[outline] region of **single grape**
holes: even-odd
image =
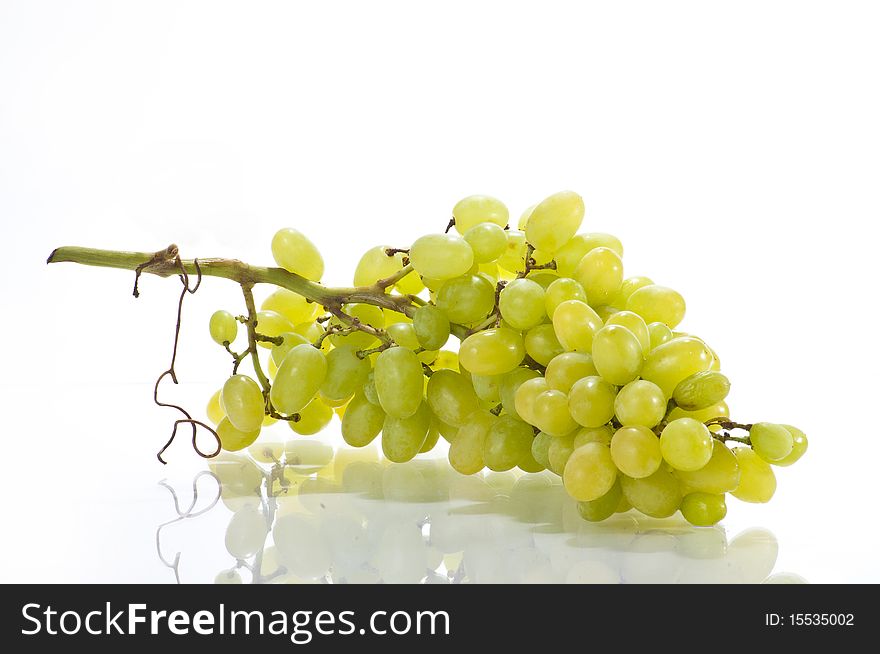
[[[525,350],[523,340],[519,333],[511,329],[502,327],[483,330],[469,336],[461,343],[459,353],[459,360],[466,369],[475,374],[488,375],[503,374],[512,370],[520,364],[525,356]]]
[[[504,376],[502,375],[487,376],[477,375],[471,375],[471,381],[474,390],[478,398],[484,402],[487,402],[493,405],[497,405],[501,400],[501,387]]]
[[[499,307],[503,319],[512,327],[519,329],[527,329],[540,323],[545,316],[544,290],[538,283],[526,278],[511,280],[501,292],[499,298]],[[490,304],[494,304],[494,295]]]
[[[413,415],[405,418],[386,417],[382,431],[382,447],[383,453],[388,460],[397,463],[402,463],[413,459],[419,452],[426,439],[431,423],[432,416],[429,408],[424,401]]]
[[[517,415],[530,424],[536,424],[534,412],[535,403],[539,395],[549,389],[547,383],[543,377],[538,376],[534,378],[525,380],[519,384],[515,392],[514,401],[514,405]]]
[[[546,467],[537,461],[532,454],[530,449],[526,452],[525,452],[522,459],[517,463],[517,467],[524,472],[531,473],[542,472]]]
[[[317,341],[317,339],[323,335],[325,331],[322,325],[314,321],[313,321],[296,324],[292,333],[295,333],[303,337],[307,343],[311,343]],[[326,341],[322,346],[323,348],[329,345]]]
[[[615,251],[621,258],[623,254],[623,247],[620,241],[613,235],[601,233],[584,233],[575,235],[554,254],[559,274],[565,277],[572,277],[575,269],[583,257],[590,251],[598,247],[605,247]]]
[[[651,322],[648,326],[650,337],[650,348],[648,352],[667,342],[673,338],[673,334],[671,329],[663,323],[657,322]]]
[[[271,248],[274,259],[278,266],[312,281],[320,281],[324,271],[324,264],[322,256],[316,247],[307,237],[297,230],[290,228],[286,228],[278,231],[272,239]]]
[[[679,293],[667,287],[651,284],[642,287],[634,291],[627,300],[625,308],[638,314],[648,323],[655,322],[662,322],[671,328],[675,328],[684,318],[686,308],[684,299]]]
[[[455,229],[461,234],[465,234],[474,227],[482,223],[490,223],[502,228],[508,224],[509,214],[507,207],[499,200],[490,196],[474,195],[462,199],[454,206],[452,214],[455,221]]]
[[[679,480],[662,465],[656,472],[648,477],[637,479],[624,476],[621,480],[623,494],[632,507],[648,516],[656,518],[665,518],[671,516],[679,509],[682,499],[682,495]]]
[[[656,472],[660,467],[662,460],[660,444],[658,438],[649,428],[642,426],[626,426],[617,430],[612,437],[610,448],[612,458],[616,466],[623,474],[636,479],[647,477]]]
[[[245,448],[252,444],[258,437],[261,430],[260,425],[255,429],[244,431],[235,427],[228,417],[224,417],[218,424],[216,430],[222,449],[229,451],[237,451]]]
[[[747,447],[741,447],[733,449],[740,471],[740,482],[736,489],[730,492],[733,496],[743,501],[753,503],[764,503],[769,502],[776,490],[776,478],[771,466],[757,455],[753,450]]]
[[[806,436],[803,431],[790,425],[781,425],[787,429],[792,436],[793,444],[791,452],[785,457],[772,463],[777,466],[787,466],[791,465],[801,458],[808,448],[808,441]]]
[[[265,299],[261,305],[261,311],[273,311],[281,315],[294,325],[314,320],[321,307],[317,304],[294,292],[283,288],[278,288]]]
[[[582,352],[563,352],[552,358],[546,365],[545,378],[549,387],[563,392],[568,393],[575,382],[584,377],[598,375],[590,355]]]
[[[294,332],[295,326],[283,316],[273,311],[259,311],[256,315],[256,330],[259,335],[275,338],[286,332]],[[258,339],[257,344],[262,347],[267,348],[273,347],[273,343],[266,341],[259,341]]]
[[[287,423],[292,430],[298,434],[303,435],[312,435],[317,433],[324,429],[330,422],[333,416],[333,410],[328,405],[318,398],[315,398],[301,410],[298,413],[300,417],[300,421],[287,421]]]
[[[209,329],[211,337],[215,342],[221,345],[225,343],[232,343],[237,336],[238,324],[234,316],[230,313],[224,310],[218,310],[212,314],[209,323]]]
[[[525,230],[527,240],[537,249],[553,254],[575,235],[583,219],[585,210],[583,200],[578,194],[570,191],[563,191],[550,196],[539,203],[530,214]]]
[[[227,379],[221,392],[221,401],[226,412],[227,417],[233,426],[241,432],[250,433],[258,431],[261,426],[265,410],[265,405],[261,389],[253,379],[244,375],[236,374]]]
[[[650,428],[660,423],[666,414],[667,402],[662,390],[651,382],[643,380],[636,380],[625,385],[618,393],[615,399],[615,414],[622,425],[639,425]]]
[[[456,371],[460,370],[457,353],[445,350],[441,350],[432,365],[435,370],[444,369],[450,369]]]
[[[592,352],[594,364],[601,377],[611,384],[624,385],[637,378],[642,370],[643,364],[643,352],[638,338],[628,329],[619,325],[609,325],[598,330],[593,337]]]
[[[578,300],[585,303],[587,302],[587,297],[583,287],[578,281],[567,277],[560,277],[553,280],[547,288],[544,296],[546,314],[552,319],[554,312],[560,303],[570,300]]]
[[[573,447],[577,448],[587,443],[594,442],[600,443],[606,446],[610,446],[615,430],[610,426],[604,425],[600,427],[592,428],[584,427],[575,432],[573,440]]]
[[[621,310],[613,313],[605,319],[605,325],[619,325],[625,327],[637,337],[642,348],[644,354],[650,353],[651,345],[650,333],[647,325],[639,315],[629,311]]]
[[[659,346],[648,354],[641,372],[642,378],[653,382],[659,386],[667,397],[671,397],[676,387],[679,383],[695,373],[708,370],[712,361],[712,355],[709,349],[701,340],[691,337],[680,337],[669,341]]]
[[[569,392],[569,407],[571,415],[577,423],[585,427],[595,428],[603,426],[614,417],[614,404],[617,393],[617,388],[597,376],[587,376],[574,383]]]
[[[684,496],[680,508],[682,514],[687,521],[696,526],[711,526],[717,524],[726,516],[727,510],[724,494],[712,494],[696,492]]]
[[[470,415],[479,408],[479,400],[470,381],[461,374],[450,370],[437,370],[429,379],[427,383],[427,402],[434,414],[441,420],[455,427],[461,427],[466,423]]]
[[[564,352],[564,351],[556,336],[554,327],[550,324],[542,324],[529,329],[524,338],[524,343],[527,354],[538,363],[544,366],[548,365],[552,359]]]
[[[602,327],[602,321],[596,312],[586,303],[579,300],[568,300],[558,304],[554,312],[552,322],[557,338],[566,351],[591,352],[595,333]]]
[[[276,410],[284,414],[291,414],[301,411],[312,399],[321,387],[326,377],[328,366],[326,356],[319,350],[310,345],[303,344],[295,347],[286,355],[279,368],[270,392],[270,399]]]
[[[497,472],[501,472],[511,469],[519,464],[530,450],[534,434],[532,427],[528,424],[509,416],[502,416],[492,423],[483,445],[483,457],[486,467]]]
[[[687,411],[679,407],[674,408],[667,414],[667,420],[670,421],[681,418],[686,417],[692,418],[702,423],[718,418],[729,418],[729,406],[723,401],[715,405],[695,411]],[[708,429],[715,432],[722,430],[720,425],[713,425]]]
[[[647,277],[641,276],[637,276],[624,279],[618,291],[609,303],[619,309],[626,309],[626,305],[629,298],[636,290],[645,286],[652,285],[654,282]],[[618,252],[621,256],[623,254]]]
[[[273,345],[270,354],[270,363],[275,365],[277,370],[290,350],[298,345],[311,343],[305,336],[294,332],[285,332],[279,335],[283,339],[281,344],[277,345]]]
[[[673,393],[673,398],[678,406],[686,410],[693,411],[703,409],[721,402],[727,397],[730,387],[730,383],[727,377],[719,372],[713,371],[703,371],[694,374],[681,381],[676,387]]]
[[[327,368],[325,377],[320,387],[321,394],[328,400],[343,400],[349,398],[362,387],[367,380],[371,369],[369,359],[359,357],[356,349],[350,346],[343,345],[332,350],[326,355]]]
[[[381,280],[391,276],[404,268],[403,253],[398,252],[388,255],[389,246],[375,246],[365,252],[356,266],[353,281],[354,286],[370,286]]]
[[[615,251],[605,247],[598,247],[589,251],[578,263],[572,275],[583,287],[586,293],[589,303],[593,306],[607,305],[619,290],[623,280],[623,266],[621,258]]]
[[[482,470],[484,466],[483,449],[490,430],[499,419],[487,411],[478,411],[471,415],[468,421],[458,432],[451,442],[448,454],[450,465],[459,473],[468,475],[475,474]]]
[[[434,428],[436,428],[439,433],[447,442],[451,443],[455,441],[459,432],[459,428],[450,425],[442,421],[434,415],[433,422]]]
[[[660,444],[663,457],[673,468],[683,471],[693,471],[700,470],[710,461],[713,451],[713,439],[707,427],[702,423],[690,418],[679,418],[668,423],[661,433]]]
[[[496,261],[505,251],[507,246],[507,237],[505,231],[495,223],[484,222],[473,226],[464,233],[463,238],[471,247],[474,253],[474,260],[478,263],[487,263]]]
[[[226,417],[225,411],[222,405],[221,396],[222,391],[218,390],[210,398],[206,408],[206,413],[209,420],[216,425]]]
[[[590,522],[600,522],[608,518],[616,512],[623,497],[622,489],[619,480],[615,480],[615,482],[609,491],[602,496],[592,501],[578,502],[577,508],[581,517]]]
[[[566,394],[557,390],[544,390],[535,398],[531,413],[534,420],[534,425],[544,432],[556,436],[563,436],[572,432],[579,426],[571,416],[568,406],[568,398]]]
[[[675,473],[689,492],[696,491],[711,494],[722,494],[733,491],[740,483],[740,470],[736,457],[730,449],[720,441],[713,439],[713,446],[711,458],[707,464],[695,471],[686,471],[676,470]]]
[[[436,306],[451,322],[466,324],[474,323],[483,319],[494,309],[495,295],[495,287],[486,279],[478,275],[467,274],[447,281],[442,285],[437,293]]]
[[[507,242],[505,250],[502,255],[498,258],[497,263],[500,268],[510,273],[517,273],[524,270],[525,264],[525,257],[527,249],[525,235],[522,231],[514,230],[508,230],[506,233]]]
[[[750,439],[752,448],[757,455],[769,463],[775,463],[783,459],[790,454],[793,448],[793,438],[791,432],[781,425],[764,422],[753,424],[749,432]]]
[[[543,432],[539,432],[533,440],[531,447],[531,453],[534,459],[546,469],[551,469],[549,457],[549,449],[556,438]]]
[[[514,370],[501,376],[501,384],[500,391],[502,407],[505,413],[516,418],[525,419],[516,412],[515,402],[515,396],[518,389],[521,384],[528,380],[540,377],[540,373],[532,369],[526,368],[515,368]]]
[[[414,269],[424,277],[436,280],[448,280],[467,273],[474,263],[474,254],[469,244],[459,236],[452,234],[433,234],[420,237],[411,246],[409,256]]]
[[[529,219],[532,213],[537,205],[532,205],[524,210],[520,216],[517,225],[517,229],[521,231],[525,230]]]
[[[602,444],[593,442],[585,444],[572,452],[565,465],[562,477],[564,486],[569,495],[579,501],[592,501],[598,499],[610,491],[617,479],[618,471],[611,457],[610,449]]]
[[[450,322],[447,316],[434,305],[426,305],[416,309],[413,315],[413,326],[418,340],[422,347],[428,350],[438,350],[447,342],[450,332]]]
[[[374,371],[374,380],[376,392],[380,405],[388,415],[399,418],[404,418],[413,415],[422,403],[424,386],[422,365],[415,353],[403,347],[391,347],[380,353],[375,362]]]
[[[342,420],[341,433],[346,443],[353,447],[363,447],[371,443],[382,429],[386,416],[381,407],[369,401],[363,393],[358,393],[352,399],[348,405]]]

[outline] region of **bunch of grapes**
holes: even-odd
[[[605,233],[578,233],[585,212],[582,197],[566,190],[526,210],[512,230],[506,205],[490,196],[471,196],[456,203],[447,232],[421,236],[409,248],[375,247],[363,254],[347,292],[315,300],[282,287],[271,293],[252,317],[217,311],[210,320],[210,336],[233,355],[234,373],[210,400],[208,410],[223,449],[233,451],[251,446],[265,425],[283,419],[297,434],[314,435],[340,415],[342,436],[349,445],[363,448],[379,436],[386,459],[401,463],[432,449],[441,437],[448,441],[450,466],[464,474],[514,469],[535,472],[547,469],[559,475],[586,520],[598,521],[631,508],[658,519],[680,511],[694,525],[713,525],[726,516],[726,493],[748,502],[768,502],[777,487],[773,466],[788,466],[803,456],[808,444],[804,433],[791,425],[734,423],[725,400],[731,384],[720,371],[720,358],[702,338],[677,330],[686,312],[682,295],[645,277],[624,277],[621,241]],[[311,241],[295,229],[281,229],[272,240],[272,252],[278,267],[317,283],[325,270],[322,257]],[[250,342],[264,347],[265,377],[255,347],[250,347],[257,379],[237,372],[245,356],[234,350],[239,324],[249,325]],[[458,352],[443,348],[458,341]]]

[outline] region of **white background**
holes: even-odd
[[[727,523],[737,528],[761,524],[777,534],[783,567],[812,581],[879,581],[876,474],[880,447],[877,327],[877,221],[880,216],[880,85],[880,11],[873,2],[372,2],[58,2],[6,0],[0,4],[0,218],[3,368],[0,384],[3,507],[0,580],[168,580],[155,574],[150,533],[169,510],[155,483],[165,475],[186,480],[201,464],[182,442],[163,470],[152,455],[166,437],[170,415],[150,403],[150,382],[167,364],[177,286],[170,280],[145,279],[138,302],[130,296],[131,274],[43,262],[59,244],[153,251],[175,241],[185,256],[231,256],[269,265],[269,240],[279,226],[304,230],[325,254],[327,283],[348,284],[360,252],[379,242],[405,247],[417,236],[444,228],[455,200],[472,193],[492,194],[506,201],[513,216],[551,192],[571,188],[586,198],[585,230],[611,232],[623,239],[627,274],[645,274],[682,292],[689,303],[685,327],[713,344],[734,387],[729,401],[736,419],[791,422],[810,435],[810,453],[794,468],[780,470],[778,494],[768,506],[750,506],[731,500]],[[209,279],[186,309],[179,373],[186,383],[172,394],[198,407],[228,372],[227,358],[207,338],[206,319],[217,306],[239,310],[235,285]]]

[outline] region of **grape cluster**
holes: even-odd
[[[252,317],[218,311],[210,318],[210,336],[234,355],[235,372],[208,403],[223,448],[234,452],[253,444],[264,426],[283,419],[297,434],[315,434],[340,415],[342,436],[350,446],[364,447],[380,435],[383,453],[391,462],[403,462],[432,449],[441,437],[448,441],[450,466],[464,474],[519,468],[527,473],[547,469],[559,475],[586,520],[598,521],[631,508],[658,519],[680,512],[694,525],[714,525],[726,515],[726,493],[748,502],[768,502],[777,487],[772,466],[788,466],[800,458],[808,447],[805,434],[793,426],[767,423],[743,424],[732,421],[725,401],[730,386],[714,350],[700,337],[677,330],[686,312],[682,295],[645,277],[624,277],[621,241],[605,233],[578,233],[585,212],[582,197],[566,190],[526,210],[512,230],[506,205],[491,197],[471,196],[456,203],[448,232],[421,236],[409,248],[373,247],[360,258],[349,294],[316,302],[285,288],[275,289]],[[279,267],[316,283],[324,272],[323,258],[308,238],[294,229],[281,229],[272,240],[272,253]],[[232,349],[241,323],[248,326],[251,343],[264,347],[269,379],[264,379],[255,347],[251,347],[257,380],[237,371],[244,357]],[[444,349],[452,334],[460,341],[458,352]]]

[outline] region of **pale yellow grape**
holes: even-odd
[[[206,413],[209,420],[215,425],[219,424],[226,415],[225,411],[222,405],[221,396],[222,391],[218,389],[211,397],[208,402],[206,409]]]
[[[278,288],[265,299],[261,305],[261,310],[268,311],[273,311],[281,315],[294,325],[313,320],[321,309],[320,305],[308,300],[303,296],[283,288]]]
[[[461,427],[466,423],[470,415],[479,408],[479,400],[470,381],[461,374],[450,370],[438,370],[428,379],[426,395],[428,404],[435,415],[441,420],[455,427]]]
[[[309,403],[318,391],[325,379],[327,372],[327,358],[321,351],[310,345],[301,344],[295,347],[287,354],[277,372],[270,393],[270,399],[276,410],[284,414],[292,414],[300,411]]]
[[[318,398],[315,398],[301,410],[298,413],[300,417],[300,421],[287,421],[287,423],[292,430],[298,434],[303,435],[312,435],[317,433],[324,429],[332,419],[334,410]]]
[[[406,295],[410,294],[417,295],[421,293],[426,287],[418,273],[414,269],[395,284],[394,288],[398,290],[401,294]]]
[[[586,233],[575,235],[553,255],[557,265],[557,272],[564,277],[572,277],[575,269],[583,257],[590,251],[598,247],[605,247],[615,251],[621,258],[623,254],[623,247],[620,241],[613,235],[601,233]]]
[[[754,423],[749,432],[751,445],[755,453],[764,460],[770,463],[775,463],[783,459],[790,454],[793,447],[793,438],[791,432],[781,425],[764,422]]]
[[[216,431],[223,449],[227,451],[237,451],[245,448],[252,444],[258,437],[261,430],[260,426],[252,430],[243,431],[234,426],[228,417],[224,417],[217,425]]]
[[[609,303],[618,309],[626,309],[626,305],[629,298],[635,291],[642,287],[655,284],[650,278],[642,276],[637,276],[624,279],[618,291]]]
[[[662,465],[655,473],[645,478],[637,479],[624,476],[621,479],[623,494],[632,507],[648,516],[656,518],[665,518],[674,514],[680,507],[682,496],[679,480],[668,470]]]
[[[608,518],[616,512],[623,498],[621,485],[617,479],[610,490],[602,496],[592,501],[582,502],[578,502],[578,511],[582,518],[591,522],[600,522]]]
[[[625,308],[642,316],[646,323],[661,322],[674,329],[684,318],[686,307],[684,299],[679,293],[669,288],[652,284],[638,289],[628,298]]]
[[[545,378],[549,387],[558,390],[568,393],[574,383],[584,377],[598,375],[591,355],[580,352],[563,352],[552,358],[546,365]]]
[[[533,424],[542,431],[558,437],[568,434],[577,429],[578,425],[571,416],[568,406],[568,398],[566,394],[557,390],[548,389],[538,394],[532,407]]]
[[[581,224],[585,211],[583,199],[577,194],[571,191],[564,191],[552,195],[546,198],[537,205],[531,213],[525,228],[527,241],[537,249],[553,254],[574,236]]]
[[[687,521],[696,526],[711,526],[717,524],[726,516],[727,510],[724,494],[711,494],[699,492],[687,494],[682,500],[680,509],[683,516]]]
[[[446,350],[441,350],[432,365],[435,370],[442,369],[449,369],[457,371],[459,370],[458,357],[457,353]]]
[[[454,278],[467,273],[474,264],[474,254],[469,244],[459,236],[452,234],[434,234],[421,237],[414,242],[410,249],[410,260],[415,270],[424,277],[440,281]]]
[[[534,407],[537,396],[549,389],[547,383],[543,377],[538,376],[531,379],[527,379],[520,383],[515,391],[514,402],[514,406],[516,410],[516,414],[525,421],[531,424],[535,424]]]
[[[256,330],[259,335],[270,337],[277,337],[286,332],[294,332],[295,326],[283,316],[273,311],[259,311],[256,315]],[[273,347],[273,343],[266,341],[257,341],[257,344],[265,348],[269,348]]]
[[[542,324],[529,329],[525,336],[524,341],[526,352],[530,357],[540,364],[544,366],[548,365],[552,359],[564,352],[563,348],[556,337],[555,330],[552,324]]]
[[[637,337],[628,329],[619,325],[609,325],[598,330],[593,337],[592,354],[594,364],[600,376],[609,383],[617,385],[624,385],[637,378],[642,371],[644,358],[641,345]]]
[[[517,467],[524,472],[531,473],[535,473],[543,471],[546,467],[537,461],[532,454],[531,447],[524,454],[522,459],[517,463]],[[531,442],[535,442],[533,438]]]
[[[473,323],[482,320],[494,309],[495,295],[495,287],[486,279],[478,275],[466,274],[448,281],[438,290],[436,300],[436,307],[445,314],[450,322],[465,324]]]
[[[404,268],[403,253],[397,252],[388,256],[390,246],[384,245],[371,248],[364,253],[356,266],[353,281],[354,286],[371,286],[380,280],[391,276]]]
[[[618,390],[612,385],[598,376],[589,376],[581,379],[573,384],[569,392],[569,410],[575,421],[582,426],[593,428],[602,426],[611,420],[614,415],[614,403]]]
[[[315,342],[324,332],[324,328],[318,323],[313,321],[295,324],[293,332],[300,335],[310,343]]]
[[[455,223],[455,228],[460,234],[464,234],[473,227],[481,223],[491,223],[502,228],[508,224],[509,212],[506,206],[499,200],[491,196],[479,195],[473,195],[464,198],[455,205],[452,212]]]
[[[545,313],[552,319],[554,313],[559,304],[568,300],[579,300],[585,303],[587,302],[587,296],[581,284],[576,280],[566,277],[560,277],[552,281],[547,288],[544,296],[545,302]]]
[[[451,443],[456,439],[459,431],[459,428],[448,425],[435,416],[434,415],[433,424],[434,427],[444,439]]]
[[[413,315],[413,326],[417,338],[422,347],[428,350],[438,350],[446,343],[450,334],[450,322],[447,316],[434,305],[426,305],[416,309]]]
[[[552,323],[558,340],[566,351],[574,351],[590,353],[592,349],[594,335],[602,326],[602,321],[596,312],[587,304],[579,300],[568,300],[559,304],[554,311]]]
[[[624,474],[635,479],[648,477],[658,470],[662,462],[660,443],[656,435],[649,428],[642,426],[626,426],[617,430],[612,437],[610,448],[611,456],[618,469]]]
[[[484,444],[492,427],[498,420],[497,416],[482,410],[472,414],[467,423],[460,428],[451,442],[448,454],[450,465],[458,472],[464,474],[475,474],[484,468],[483,452]]]
[[[474,254],[474,260],[478,263],[487,263],[496,261],[505,251],[507,246],[507,237],[505,231],[496,224],[484,222],[473,226],[464,233],[463,237],[470,245]]]
[[[595,307],[596,312],[604,325],[607,322],[609,318],[620,311],[620,310],[610,306],[604,305]]]
[[[289,351],[298,345],[311,343],[305,336],[292,331],[290,332],[285,332],[279,335],[283,339],[281,345],[273,345],[270,354],[270,364],[274,363],[277,369],[283,361]]]
[[[482,263],[478,265],[478,274],[486,278],[494,286],[500,278],[500,272],[497,263],[493,262],[488,263]],[[506,241],[506,233],[505,235],[505,243]]]
[[[357,319],[362,323],[381,330],[385,324],[385,318],[381,309],[375,306],[361,303],[344,304],[343,311],[350,316]],[[355,331],[348,335],[335,334],[328,338],[334,346],[340,346],[344,344],[350,345],[358,349],[368,349],[376,346],[380,343],[377,338],[363,331]],[[330,325],[345,328],[349,327],[348,322],[342,320],[334,315],[329,322]]]
[[[791,452],[783,458],[774,462],[775,466],[787,466],[791,465],[801,458],[808,448],[808,440],[804,432],[797,428],[790,425],[781,425],[788,430],[791,435],[793,440],[793,444]]]
[[[545,316],[544,290],[538,283],[526,278],[512,280],[506,285],[499,295],[499,307],[503,319],[511,326],[518,329],[527,329],[540,323]]]
[[[711,458],[706,465],[695,471],[674,471],[685,487],[691,490],[712,494],[721,494],[732,491],[739,485],[740,477],[740,472],[737,458],[729,448],[720,441],[713,439],[713,448]]]
[[[476,394],[480,400],[496,405],[501,401],[501,387],[504,376],[500,375],[491,376],[471,375],[471,383]]]
[[[238,324],[234,316],[230,313],[224,310],[218,310],[213,313],[209,322],[209,331],[212,339],[217,343],[221,345],[233,342],[237,336]]]
[[[724,401],[706,408],[694,411],[688,411],[676,406],[667,416],[668,420],[672,420],[684,417],[689,417],[703,423],[718,418],[729,418],[730,413],[728,405]],[[718,425],[714,425],[710,427],[710,431],[717,431],[721,429]]]
[[[416,354],[410,350],[402,347],[392,347],[380,353],[375,362],[374,373],[374,380],[376,395],[382,408],[388,415],[399,418],[404,418],[413,415],[423,401],[424,377],[422,365]]]
[[[572,452],[565,465],[563,475],[563,485],[570,496],[579,501],[592,501],[601,497],[610,491],[617,478],[618,471],[612,459],[610,449],[602,444],[593,442],[585,444]]]
[[[683,471],[695,471],[701,469],[710,461],[713,451],[713,439],[707,427],[702,423],[692,418],[679,418],[668,423],[661,433],[660,444],[663,457],[673,468]]]
[[[552,282],[560,278],[555,270],[547,269],[531,270],[527,276],[528,279],[537,283],[546,291]],[[537,264],[545,263],[551,261],[553,257],[535,250],[532,257]]]
[[[776,490],[776,478],[771,466],[757,455],[753,450],[747,447],[734,448],[733,452],[736,457],[740,472],[740,481],[738,486],[730,493],[742,501],[753,503],[764,503],[769,502]]]
[[[366,383],[371,367],[368,359],[359,357],[356,349],[350,346],[343,345],[330,351],[326,356],[327,369],[325,377],[320,387],[321,394],[328,400],[343,400],[349,398]]]
[[[415,351],[419,359],[422,363],[429,364],[438,356],[438,350],[427,350],[422,347],[415,332],[415,329],[412,323],[402,322],[397,322],[390,325],[386,326],[385,330],[388,337],[396,344],[411,350]]]
[[[439,440],[440,434],[438,430],[434,426],[432,422],[424,441],[419,451],[421,453],[430,452],[435,446]]]
[[[385,420],[385,414],[381,407],[370,402],[363,393],[358,393],[351,400],[342,419],[341,432],[346,443],[354,447],[363,447],[371,443],[380,432]]]
[[[673,339],[673,334],[671,329],[663,323],[657,322],[651,322],[648,326],[650,337],[650,349],[646,352],[649,352],[661,345]]]
[[[249,433],[259,431],[265,411],[265,406],[262,392],[258,384],[251,378],[239,373],[228,378],[223,387],[221,394],[221,402],[232,425],[242,432]]]
[[[671,397],[677,385],[692,374],[708,370],[712,361],[712,355],[709,349],[701,340],[691,337],[680,337],[669,341],[657,347],[648,354],[641,372],[642,378],[653,382],[659,386],[667,397]]]
[[[594,442],[600,443],[606,446],[610,446],[615,430],[606,424],[600,427],[592,428],[583,427],[574,433],[573,443],[573,447],[577,448],[587,443]]]
[[[541,431],[533,440],[531,447],[531,453],[534,460],[547,469],[551,469],[549,457],[549,450],[552,444],[556,439],[552,436]]]
[[[554,437],[548,448],[548,468],[553,472],[561,477],[564,473],[565,467],[569,459],[575,448],[573,444],[573,434],[568,434],[561,437]]]
[[[639,425],[650,428],[660,423],[666,414],[667,401],[660,388],[653,383],[643,380],[635,380],[625,385],[618,393],[615,399],[615,414],[622,425]]]
[[[503,374],[512,370],[520,364],[525,356],[525,349],[522,337],[518,332],[511,329],[502,327],[483,330],[468,337],[461,343],[459,354],[459,361],[466,369],[475,374],[488,375]]]
[[[526,423],[509,416],[501,416],[493,423],[483,444],[483,457],[486,467],[497,472],[502,472],[510,469],[518,465],[530,451],[534,433],[532,427]]]
[[[413,415],[405,418],[386,417],[382,432],[382,447],[383,453],[388,460],[397,463],[402,463],[413,459],[419,452],[425,441],[432,420],[431,411],[424,401]]]
[[[316,247],[307,237],[297,230],[292,228],[285,228],[278,231],[272,239],[271,248],[274,259],[278,266],[312,281],[320,281],[324,271],[324,264],[322,256]]]
[[[629,311],[622,310],[616,311],[605,318],[605,325],[619,325],[625,327],[637,337],[642,348],[642,352],[646,355],[651,351],[651,344],[650,333],[647,325],[639,315]]]
[[[525,235],[522,231],[514,230],[509,230],[506,232],[507,244],[504,253],[498,258],[497,263],[500,269],[505,270],[511,273],[517,273],[524,270],[525,264],[525,257],[527,249]]]
[[[521,384],[528,380],[540,377],[540,373],[532,369],[526,368],[517,368],[501,376],[500,394],[502,406],[505,413],[514,417],[524,419],[516,410],[515,405],[515,396],[518,389]]]
[[[623,281],[623,265],[620,256],[609,248],[599,247],[591,250],[583,257],[577,265],[572,275],[583,287],[586,293],[589,304],[594,307],[608,304],[618,291]]]
[[[520,216],[517,225],[517,230],[524,231],[528,223],[529,218],[537,205],[532,205],[524,210]]]
[[[678,406],[686,410],[695,411],[715,405],[722,401],[727,397],[730,387],[730,382],[726,376],[716,371],[703,371],[694,374],[679,382],[673,393],[673,398]]]

